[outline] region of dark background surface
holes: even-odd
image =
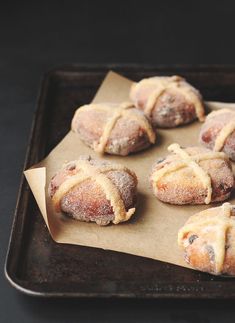
[[[0,281],[0,322],[97,322],[234,322],[235,316],[234,302],[228,301],[197,301],[117,300],[50,300],[30,298],[14,290],[5,279],[3,273],[4,262],[26,147],[39,84],[42,74],[49,69],[66,64],[78,63],[111,63],[176,64],[235,64],[235,43],[234,39],[235,23],[235,5],[233,1],[170,1],[145,1],[140,4],[135,1],[29,1],[1,2],[0,11],[0,141],[1,147],[0,170],[1,174],[0,233],[0,266],[1,270]]]

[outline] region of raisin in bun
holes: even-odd
[[[204,121],[204,107],[202,102],[202,98],[198,90],[197,90],[184,80],[186,79],[179,76],[172,76],[170,77],[152,77],[144,79],[137,83],[134,83],[132,87],[131,86],[130,97],[136,107],[143,111],[151,121],[154,127],[171,128],[189,123],[198,118],[200,121]]]
[[[162,159],[159,159],[154,165],[150,176],[150,180],[153,192],[158,199],[166,203],[182,205],[185,204],[208,204],[212,202],[224,201],[229,197],[234,185],[234,179],[231,164],[226,155],[222,152],[213,152],[203,147],[192,147],[182,148],[177,144],[172,144],[167,149],[172,153]]]
[[[205,210],[190,217],[183,227],[179,230],[178,237],[178,244],[184,251],[185,259],[193,268],[213,274],[217,275],[222,274],[235,275],[235,207],[228,203],[224,203],[222,206]]]
[[[235,160],[235,111],[227,109],[223,109],[211,112],[206,118],[206,120],[201,129],[199,141],[206,147],[212,150],[217,151],[222,151],[226,153],[234,162]]]
[[[148,147],[155,142],[155,134],[149,122],[142,112],[134,107],[132,103],[125,102],[121,104],[106,103],[85,105],[77,109],[72,121],[72,130],[76,132],[83,141],[86,144],[99,153],[106,153],[125,156],[131,153],[140,151]]]
[[[54,176],[50,182],[48,191],[56,212],[62,212],[71,217],[77,220],[89,222],[95,222],[100,225],[106,225],[111,222],[115,224],[128,220],[135,213],[136,194],[137,180],[136,175],[124,166],[90,158],[91,157],[83,157],[75,161],[72,161],[64,165]]]

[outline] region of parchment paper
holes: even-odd
[[[186,267],[190,267],[183,261],[182,252],[177,245],[177,231],[191,215],[204,209],[209,206],[175,206],[163,203],[154,197],[149,185],[148,178],[152,165],[157,158],[167,154],[167,146],[175,141],[184,146],[198,145],[198,136],[201,125],[198,121],[192,124],[174,129],[157,131],[157,140],[155,146],[137,154],[125,157],[120,157],[107,155],[99,156],[94,151],[83,144],[75,133],[69,132],[65,137],[44,160],[32,168],[24,172],[51,235],[56,242],[103,248],[151,258]],[[120,224],[101,227],[93,223],[86,223],[77,221],[55,214],[47,194],[48,184],[51,178],[64,162],[77,159],[81,155],[89,155],[114,162],[121,163],[137,173],[138,181],[138,199],[137,210],[130,221]],[[109,72],[92,102],[121,102],[129,99],[129,90],[132,83],[131,81],[113,72]],[[208,102],[209,108],[234,107],[235,104],[227,104],[215,102]],[[234,198],[231,202],[235,202]]]

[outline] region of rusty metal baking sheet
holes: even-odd
[[[168,298],[235,298],[235,278],[216,277],[208,274],[145,258],[121,253],[93,248],[55,243],[51,238],[44,223],[32,194],[24,178],[22,176],[14,219],[5,268],[6,277],[14,287],[30,295],[64,297],[115,297]],[[25,169],[42,159],[56,146],[69,130],[72,116],[77,107],[91,101],[106,73],[111,69],[133,80],[138,80],[146,76],[180,74],[199,88],[206,100],[230,102],[235,102],[235,67],[190,67],[176,66],[172,67],[136,66],[113,66],[94,67],[76,66],[66,67],[52,71],[46,74],[42,82],[36,111],[33,123],[24,167]]]

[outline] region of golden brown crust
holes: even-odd
[[[235,275],[235,241],[234,237],[235,229],[235,207],[229,203],[225,203],[220,207],[205,210],[190,217],[183,227],[178,231],[178,245],[184,250],[185,256],[185,260],[193,267],[199,270],[208,272],[216,275],[223,274]]]
[[[233,188],[234,182],[233,174],[231,168],[231,164],[224,153],[212,152],[211,151],[201,147],[189,147],[185,149],[181,149],[178,144],[176,144],[169,146],[169,150],[174,152],[162,160],[157,161],[153,168],[150,178],[150,182],[154,193],[161,201],[173,204],[201,204],[219,201],[223,201],[228,198]]]
[[[177,76],[173,76],[171,77],[153,77],[141,80],[140,82],[136,83],[131,87],[130,96],[131,99],[139,109],[142,109],[152,122],[154,126],[170,128],[171,127],[175,127],[179,125],[188,123],[192,121],[197,117],[200,121],[204,121],[204,108],[201,96],[199,92],[189,84],[181,77]]]
[[[131,102],[125,102],[119,105],[107,103],[86,105],[81,107],[76,111],[72,121],[72,130],[78,133],[83,141],[94,149],[96,152],[101,153],[107,152],[112,154],[125,155],[145,148],[155,141],[155,134],[149,122],[145,116],[136,109]]]
[[[200,134],[200,142],[206,147],[215,151],[223,151],[233,160],[235,160],[235,112],[231,110],[227,109],[221,109],[213,112],[208,115],[204,124],[202,127]]]
[[[133,214],[135,210],[132,203],[135,199],[135,193],[137,182],[135,174],[121,165],[106,163],[87,158],[71,162],[65,165],[52,179],[49,188],[49,193],[55,208],[57,212],[63,211],[74,210],[76,204],[76,211],[80,215],[76,218],[89,221],[89,214],[92,214],[93,221],[99,223],[102,218],[104,223],[98,224],[107,224],[107,219],[105,215],[109,216],[109,222],[111,221],[116,224],[120,222],[127,221]],[[106,214],[98,214],[98,222],[96,221],[95,212],[102,212],[103,209]],[[96,205],[96,209],[93,210],[94,205]],[[76,202],[80,199],[80,204]],[[83,213],[86,208],[87,212]],[[83,199],[87,196],[87,200]],[[89,186],[89,191],[86,190]],[[93,193],[93,202],[92,196]]]

